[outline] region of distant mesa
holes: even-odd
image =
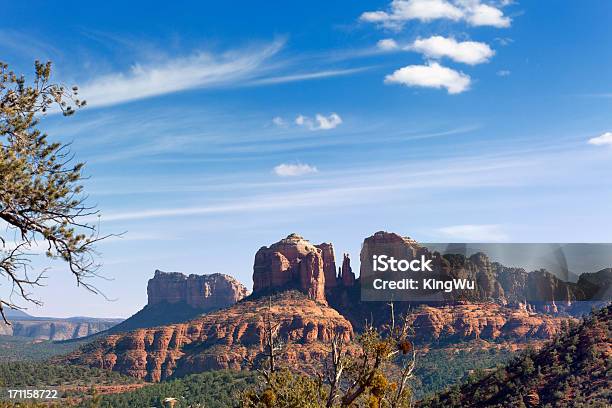
[[[153,278],[148,281],[147,289],[148,301],[145,307],[120,324],[110,329],[108,333],[114,333],[184,322],[205,313],[228,307],[245,298],[249,293],[246,287],[236,279],[228,275],[217,273],[205,275],[198,275],[194,274],[186,275],[179,272],[165,272],[156,270]]]
[[[33,316],[21,311],[12,311],[6,315],[11,325],[0,322],[0,335],[13,336],[28,338],[35,340],[46,340],[57,341],[77,339],[97,334],[111,328],[121,322],[123,319],[112,319],[81,317],[65,318],[39,317]]]

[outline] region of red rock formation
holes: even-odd
[[[369,263],[373,255],[377,255],[383,253],[389,256],[393,256],[397,259],[413,259],[423,254],[429,254],[427,248],[422,247],[414,240],[408,237],[403,237],[394,233],[379,231],[364,240],[360,257],[362,273],[363,276],[363,268]]]
[[[355,280],[356,280],[355,276],[350,265],[350,261],[349,254],[344,253],[343,257],[343,261],[341,269],[340,268],[339,278],[341,282],[344,287],[351,287],[355,284]]]
[[[306,292],[309,298],[320,301],[325,302],[325,278],[323,270],[323,261],[321,255],[314,252],[310,252],[303,258],[299,264],[300,287]]]
[[[505,340],[518,341],[551,339],[560,329],[567,318],[531,313],[525,310],[520,310],[504,307],[494,303],[468,303],[449,306],[434,307],[428,306],[422,306],[409,316],[416,335],[420,341],[429,343],[433,341],[452,342],[474,339],[491,340]]]
[[[271,321],[279,323],[279,336],[291,343],[281,360],[292,367],[304,370],[315,367],[328,352],[327,345],[335,333],[342,333],[344,340],[348,341],[354,336],[351,324],[336,311],[295,292],[286,292],[274,298],[269,309],[268,298],[252,301],[243,301],[227,309],[207,314],[188,322],[148,329],[140,329],[129,333],[109,335],[98,341],[89,344],[66,357],[60,357],[57,361],[108,369],[150,381],[160,381],[174,374],[181,375],[209,370],[224,369],[243,370],[245,358],[254,358],[264,350],[264,316],[269,313]]]
[[[327,289],[335,287],[337,285],[336,268],[334,249],[332,243],[324,243],[315,246],[320,249],[321,249],[323,261],[323,269],[325,276],[325,288]]]
[[[196,309],[213,309],[226,307],[235,303],[248,295],[247,288],[234,278],[223,274],[198,275],[192,274],[188,276],[177,272],[164,272],[157,270],[153,278],[149,280],[147,288],[148,300],[148,305],[155,305],[163,302],[172,303],[184,302]]]
[[[430,260],[433,273],[429,276],[441,280],[466,279],[476,282],[476,290],[456,290],[449,294],[419,292],[418,300],[456,301],[461,300],[480,302],[492,300],[507,304],[527,301],[536,304],[536,310],[556,313],[569,309],[575,300],[587,299],[588,285],[581,285],[564,281],[545,270],[528,272],[521,268],[509,267],[491,261],[487,255],[481,252],[467,254],[468,247],[459,245],[455,248],[447,247],[449,252],[443,255],[436,251],[432,252],[412,239],[394,233],[379,231],[364,240],[360,257],[360,279],[366,282],[374,276],[372,270],[373,256],[382,254],[399,259],[411,260],[423,256]],[[612,281],[612,271],[608,273],[604,270],[598,273],[598,282],[603,283],[600,287],[605,286],[606,279]],[[549,303],[553,301],[558,302],[556,307]],[[400,298],[397,300],[413,300],[406,298]],[[542,305],[538,303],[547,303],[550,305]]]
[[[323,253],[327,253],[328,266],[335,265],[333,258],[333,250],[329,244],[325,244],[325,249],[323,250],[315,246],[297,234],[290,234],[289,236],[270,246],[260,248],[255,256],[253,279],[253,294],[272,289],[287,289],[296,288],[309,295],[310,298],[325,303],[325,277],[324,267],[325,263]]]

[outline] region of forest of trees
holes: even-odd
[[[102,396],[99,407],[103,408],[126,407],[162,407],[163,399],[169,397],[177,398],[179,402],[176,407],[188,407],[225,408],[234,406],[238,395],[249,387],[254,386],[257,381],[256,373],[245,372],[215,371],[191,375],[184,378],[151,385],[128,393]]]
[[[139,382],[139,380],[111,371],[93,368],[78,366],[62,365],[50,364],[46,362],[13,362],[9,363],[0,363],[0,387],[20,388],[37,387],[59,387],[105,385],[128,384]]]
[[[612,405],[612,358],[610,354],[610,340],[612,333],[612,305],[594,312],[580,324],[570,324],[540,351],[528,350],[516,357],[509,363],[490,373],[484,373],[480,376],[473,376],[464,384],[451,386],[448,391],[427,399],[420,407],[427,408],[453,408],[468,407],[517,408],[534,406],[562,408],[606,408]]]
[[[66,354],[74,350],[88,340],[76,340],[56,342],[54,341],[35,341],[29,338],[14,336],[8,336],[2,335],[0,338],[0,363],[4,362],[21,361],[41,361],[46,360],[56,355]]]

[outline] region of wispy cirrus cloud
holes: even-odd
[[[296,67],[297,61],[279,56],[286,42],[278,40],[262,46],[247,48],[220,53],[205,52],[197,51],[185,56],[158,58],[153,62],[143,62],[134,64],[127,71],[118,71],[100,75],[85,81],[79,85],[79,95],[85,99],[90,107],[103,107],[194,89],[247,86],[261,86],[320,79],[355,74],[369,69],[372,67],[357,67],[342,69],[330,69],[306,70]]]
[[[219,55],[203,52],[198,52],[187,56],[170,59],[153,64],[136,64],[131,67],[128,72],[116,72],[104,75],[91,79],[80,86],[80,95],[86,100],[90,106],[107,106],[191,89],[211,87],[230,86],[255,77],[260,74],[264,68],[264,63],[282,49],[283,41],[276,41],[263,47],[230,52]]]
[[[270,76],[269,77],[254,79],[248,82],[246,85],[271,85],[292,82],[310,80],[329,78],[333,77],[350,75],[356,73],[362,72],[370,69],[373,67],[359,67],[357,68],[330,70],[326,70],[314,72],[307,72],[295,74]]]
[[[559,174],[551,169],[556,168],[555,163],[565,163],[568,157],[576,158],[575,153],[552,153],[518,151],[507,156],[496,155],[485,157],[481,155],[465,157],[460,159],[443,159],[424,167],[421,162],[417,163],[337,171],[330,170],[324,178],[300,178],[289,183],[266,179],[262,182],[254,182],[252,190],[241,188],[237,195],[228,195],[224,200],[208,202],[197,206],[182,205],[156,208],[137,208],[114,212],[102,212],[101,223],[122,221],[152,219],[165,219],[189,216],[215,216],[221,214],[247,214],[264,211],[294,210],[298,208],[343,208],[348,202],[352,205],[389,202],[393,202],[396,193],[422,191],[424,195],[429,191],[440,191],[443,187],[457,191],[476,188],[483,189],[502,187],[506,188],[549,184],[554,180],[558,180]],[[445,237],[464,240],[487,241],[505,240],[505,234],[500,226],[467,224],[446,226],[438,232]],[[591,161],[593,156],[584,154],[579,161]],[[221,180],[217,182],[228,188],[228,180]],[[236,191],[237,184],[229,185],[231,190]],[[410,197],[422,197],[422,194],[411,194]],[[550,170],[546,175],[542,169]]]

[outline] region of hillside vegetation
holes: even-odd
[[[50,387],[92,386],[128,384],[140,382],[136,379],[122,375],[116,372],[86,367],[49,364],[45,362],[12,362],[8,363],[0,363],[0,387],[15,388]]]
[[[237,396],[245,389],[256,383],[256,373],[244,372],[216,371],[191,375],[184,378],[151,385],[131,392],[121,394],[105,395],[101,398],[99,407],[103,408],[126,407],[162,407],[162,399],[169,397],[176,398],[180,401],[177,407],[188,406],[200,406],[208,408],[225,408],[234,406]]]
[[[54,356],[68,353],[76,349],[91,340],[79,339],[59,342],[49,341],[36,341],[30,338],[14,336],[0,336],[0,362],[25,361],[42,361]]]
[[[576,408],[587,407],[591,408],[612,406],[612,345],[611,336],[612,322],[610,318],[612,314],[612,304],[590,315],[580,325],[572,325],[538,352],[529,350],[513,360],[507,365],[481,377],[473,377],[461,386],[453,386],[446,392],[422,402],[420,408],[483,407],[507,408],[535,407]]]

